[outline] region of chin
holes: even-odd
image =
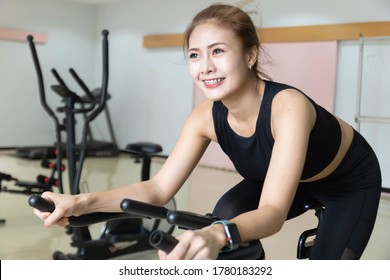
[[[222,99],[220,95],[218,95],[211,93],[205,92],[204,94],[206,99],[212,101],[221,101],[221,99]]]

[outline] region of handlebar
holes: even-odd
[[[73,109],[67,108],[67,106],[57,109],[61,112],[74,113],[74,114],[91,112],[94,108],[96,103],[91,93],[85,84],[72,68],[70,68],[69,71],[72,76],[86,94],[87,100],[89,106],[85,108],[83,107],[79,109]],[[83,105],[86,101],[80,96],[74,92],[70,90],[61,77],[57,71],[52,67],[51,71],[54,76],[59,84],[57,85],[51,85],[51,89],[64,99],[69,98],[73,99],[75,103],[79,103]]]
[[[123,199],[120,205],[121,208],[124,212],[137,214],[145,217],[161,219],[165,219],[167,215],[168,211],[168,209],[164,207],[150,204],[134,200],[128,199]]]
[[[46,101],[46,97],[44,83],[43,75],[38,56],[35,46],[34,39],[32,35],[28,35],[27,38],[34,65],[38,82],[38,88],[39,92],[40,102],[46,113],[53,119],[55,127],[56,133],[56,147],[59,152],[62,148],[61,145],[62,141],[61,132],[61,126],[60,122],[55,113]],[[57,156],[57,170],[60,170],[61,166],[62,154],[60,151]],[[63,193],[62,178],[62,173],[58,171],[58,179],[60,183],[59,188],[60,192]]]
[[[72,76],[83,90],[85,92],[88,102],[88,103],[92,104],[89,106],[94,109],[96,102],[94,97],[89,89],[84,82],[75,71],[73,68],[70,68],[69,71]]]
[[[151,234],[149,238],[149,242],[151,246],[159,250],[161,250],[168,254],[172,251],[174,247],[178,244],[178,240],[174,237],[161,230],[156,230],[151,233]]]
[[[94,213],[85,214],[77,217],[74,216],[68,217],[69,225],[73,227],[79,227],[88,226],[94,224],[111,220],[125,219],[134,218],[140,218],[140,216],[135,214],[120,212],[109,213],[103,212],[98,212]],[[32,207],[42,212],[54,212],[56,206],[51,202],[47,200],[36,194],[33,194],[28,197],[28,204]]]
[[[198,229],[211,224],[211,223],[219,218],[208,214],[204,216],[195,213],[183,211],[170,210],[164,207],[129,199],[123,199],[119,207],[125,212],[119,213],[104,213],[100,212],[87,214],[77,217],[69,217],[69,225],[75,227],[85,226],[100,222],[116,219],[139,218],[146,218],[167,219],[168,223],[181,226],[188,229]],[[218,259],[238,259],[255,260],[263,257],[264,253],[260,242],[257,240],[244,245],[233,251],[219,254]],[[168,253],[177,245],[178,241],[175,237],[161,230],[155,230],[150,234],[149,241],[150,245],[157,249],[162,250]],[[31,195],[28,200],[29,205],[43,212],[53,212],[55,208],[54,204],[38,195]]]

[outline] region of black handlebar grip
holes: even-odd
[[[161,230],[154,230],[150,235],[149,240],[149,244],[153,247],[159,250],[161,250],[168,254],[172,251],[179,241],[174,237]]]
[[[28,203],[30,206],[39,210],[42,212],[53,212],[55,209],[55,205],[51,202],[43,198],[39,195],[35,194],[33,194],[28,197]]]
[[[140,215],[146,217],[150,218],[165,219],[169,210],[164,207],[154,205],[134,200],[128,199],[123,199],[120,205],[121,209],[126,212]]]
[[[119,213],[113,212],[115,213],[101,212],[96,212],[94,213],[90,213],[75,217],[76,216],[72,216],[68,218],[69,222],[69,225],[73,227],[80,227],[92,225],[97,223],[115,220],[125,219],[129,219],[140,218],[136,216],[128,213],[119,212]]]
[[[69,220],[69,225],[73,227],[79,227],[88,226],[94,224],[111,220],[123,219],[136,218],[140,218],[132,214],[124,213],[123,212],[115,213],[95,212],[97,213],[91,213],[76,217],[72,216],[68,218]],[[33,194],[28,197],[28,203],[30,206],[39,210],[42,212],[53,212],[55,209],[55,205],[51,202],[47,200],[36,194]]]
[[[208,226],[215,221],[215,220],[206,216],[200,215],[194,213],[183,211],[168,211],[167,218],[168,223],[179,226],[180,227],[188,229],[199,229]]]

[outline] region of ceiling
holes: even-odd
[[[95,4],[98,5],[103,4],[118,3],[116,2],[130,1],[128,0],[64,0],[62,1],[75,2],[91,4]]]

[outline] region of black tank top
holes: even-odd
[[[214,102],[212,111],[213,113],[214,126],[218,141],[222,149],[232,161],[237,171],[242,176],[247,179],[260,182],[264,181],[270,161],[274,140],[271,131],[271,107],[274,96],[283,89],[296,89],[291,86],[269,81],[265,81],[265,88],[259,116],[258,116],[255,133],[249,137],[243,137],[235,133],[229,125],[227,119],[228,111],[221,101]],[[311,99],[305,95],[310,100],[314,107],[316,112],[316,119],[315,124],[310,134],[307,154],[301,179],[306,179],[315,175],[324,169],[333,160],[337,153],[341,142],[341,131],[340,126],[336,118],[325,109],[317,104]]]

